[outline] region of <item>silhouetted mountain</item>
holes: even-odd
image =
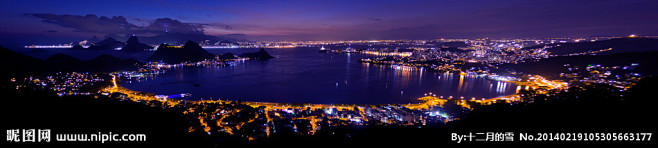
[[[92,43],[96,43],[101,41],[97,36],[93,36],[93,37],[87,40],[87,41]]]
[[[655,131],[656,120],[647,117],[647,113],[655,113],[655,107],[656,99],[649,97],[655,94],[657,79],[650,77],[640,79],[637,84],[632,86],[628,91],[620,92],[606,84],[595,84],[583,86],[579,88],[573,87],[565,91],[551,95],[537,95],[531,98],[534,103],[516,102],[512,104],[503,102],[499,102],[488,105],[471,106],[475,109],[459,120],[446,124],[448,129],[464,128],[497,129],[503,129],[524,130],[533,129],[539,131],[543,131],[548,129],[555,131],[583,132],[604,130],[611,132],[619,131],[640,130]],[[611,120],[610,117],[618,117],[623,116],[625,120]]]
[[[220,38],[203,34],[192,34],[178,33],[168,32],[170,33],[165,33],[150,37],[141,37],[143,43],[158,44],[160,43],[177,44],[183,43],[189,40],[194,41],[203,41],[208,40],[212,42],[216,42],[220,40]]]
[[[13,76],[22,76],[25,74],[30,72],[41,71],[44,64],[42,60],[13,51],[0,46],[0,66],[4,68],[2,68],[1,78],[9,78]]]
[[[545,59],[535,62],[528,62],[516,64],[504,64],[500,66],[500,72],[511,70],[532,74],[538,74],[553,79],[557,79],[560,73],[568,73],[569,71],[563,65],[568,64],[575,66],[585,67],[590,64],[599,64],[607,66],[620,66],[629,65],[632,63],[637,63],[641,65],[634,70],[646,76],[658,75],[658,66],[654,63],[658,63],[658,51],[650,51],[648,52],[642,52],[622,53],[606,55],[594,55],[572,56],[564,56]]]
[[[58,71],[74,71],[78,69],[79,69],[82,64],[82,61],[78,59],[71,56],[60,53],[59,53],[52,56],[45,60],[46,65],[48,65],[51,70]]]
[[[136,36],[131,36],[126,42],[125,46],[122,49],[122,51],[143,51],[147,49],[153,49],[154,47],[144,44],[139,42]]]
[[[80,45],[75,45],[69,49],[74,50],[81,50],[86,49]]]
[[[274,57],[267,53],[264,48],[261,48],[258,52],[252,53],[244,53],[240,55],[240,57],[244,57],[252,59],[261,60],[265,60],[269,59],[274,58]]]
[[[88,61],[80,61],[79,59],[63,54],[55,54],[44,61],[36,58],[12,51],[3,47],[0,47],[0,64],[5,72],[1,72],[1,79],[21,76],[25,76],[47,74],[52,74],[52,72],[109,72],[121,70],[133,70],[142,64],[134,59],[122,59],[109,55],[103,55]]]
[[[50,52],[48,50],[42,49],[33,49],[28,52],[37,53]]]
[[[117,41],[116,39],[109,37],[111,38],[106,38],[106,39],[96,43],[94,43],[100,46],[101,45],[106,45],[119,43],[121,41]]]
[[[620,53],[635,52],[654,51],[658,51],[658,39],[644,38],[616,38],[614,39],[592,42],[565,43],[549,44],[546,46],[554,46],[547,49],[553,55],[565,55],[575,53],[581,53],[591,51],[596,51],[604,49],[612,48],[612,50],[599,53],[596,54],[601,55],[606,55]],[[545,47],[542,45],[533,46],[524,48],[524,49],[539,48]]]
[[[76,58],[65,54],[59,53],[54,55],[49,57],[49,58],[45,60],[45,62],[50,63],[65,63],[70,64],[75,63],[79,63],[82,61]]]
[[[126,44],[125,43],[118,41],[111,37],[99,42],[94,44],[87,48],[87,49],[94,50],[112,50],[116,48],[122,47]]]
[[[212,147],[209,140],[205,140],[204,137],[188,134],[188,127],[193,125],[183,115],[170,110],[154,107],[131,101],[125,101],[107,96],[79,95],[58,97],[54,92],[28,89],[16,90],[15,85],[12,91],[12,85],[0,85],[4,107],[0,109],[2,112],[1,116],[13,120],[17,121],[3,124],[9,127],[39,127],[39,125],[47,124],[49,129],[83,133],[88,129],[125,133],[138,132],[142,134],[148,135],[148,140],[139,142],[138,144],[124,142],[120,144],[115,143],[110,145],[118,147],[170,147],[174,146],[179,147]],[[76,143],[70,142],[68,143],[57,143],[57,145],[68,147],[92,147],[97,146],[100,144],[87,142],[88,143],[80,142]],[[3,142],[4,147],[21,147],[24,143],[13,142],[15,143]],[[14,113],[10,110],[26,110],[19,113]],[[54,114],[51,116],[43,116],[44,113]]]
[[[137,60],[130,58],[132,59],[123,59],[110,55],[101,55],[97,57],[88,61],[83,62],[80,71],[99,72],[109,72],[121,70],[133,70],[135,69],[142,64],[142,63]]]
[[[107,35],[106,35],[102,38],[112,38],[118,40],[127,40],[131,35],[126,34],[125,36],[120,36],[116,34],[109,34]],[[97,42],[93,42],[91,43],[95,43]]]
[[[236,55],[235,55],[232,53],[229,52],[218,56],[217,58],[220,59],[237,59]]]
[[[524,50],[537,49],[542,48],[546,46],[550,45],[552,44],[537,44],[539,45],[526,46],[520,49],[520,50]]]
[[[190,33],[168,32],[164,32],[166,33],[157,34],[153,36],[140,36],[139,39],[140,43],[151,44],[149,45],[165,43],[172,45],[182,44],[189,40],[194,41],[208,41],[211,43],[221,42],[224,43],[247,42],[250,40],[243,39],[244,35],[237,34],[214,36],[204,34],[196,33]],[[125,40],[129,40],[134,35],[130,34],[125,34],[125,36],[121,36],[116,34],[109,34],[104,36],[104,38],[111,38],[122,41]],[[89,39],[90,42],[95,43],[100,42],[100,40],[93,40]],[[238,37],[238,39],[235,38]]]
[[[196,43],[192,41],[187,41],[183,47],[176,46],[172,46],[167,44],[161,44],[153,55],[146,60],[149,61],[161,61],[167,63],[174,64],[184,62],[186,61],[193,62],[201,61],[207,59],[213,59],[215,56],[202,48]]]

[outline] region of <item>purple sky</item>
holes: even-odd
[[[478,1],[460,0],[402,1],[383,0],[369,1],[350,0],[344,1],[335,0],[323,1],[316,0],[298,1],[257,1],[245,0],[185,2],[169,0],[141,1],[128,0],[84,1],[41,1],[23,0],[21,1],[0,1],[0,18],[0,38],[7,42],[12,39],[52,38],[65,39],[85,39],[95,35],[101,37],[109,33],[124,34],[152,35],[166,31],[213,35],[244,34],[246,38],[253,40],[305,40],[408,39],[465,38],[480,38],[485,37],[498,38],[620,36],[631,34],[648,35],[658,35],[658,0],[512,0]]]

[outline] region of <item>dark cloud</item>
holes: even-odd
[[[228,25],[226,25],[223,27],[227,30],[232,30],[232,27]]]
[[[380,18],[371,18],[368,20],[377,21],[382,21],[382,19]]]
[[[54,33],[59,31],[53,30],[46,30],[43,32]]]
[[[121,34],[137,32],[143,30],[143,28],[132,24],[126,21],[126,18],[119,16],[114,16],[111,18],[103,16],[101,17],[91,14],[85,16],[71,15],[40,14],[27,14],[27,15],[43,19],[43,22],[54,24],[67,28],[73,28],[75,32],[103,33],[123,33]]]
[[[38,14],[26,14],[29,16],[43,19],[43,22],[54,24],[67,28],[73,28],[75,32],[99,33],[106,34],[134,34],[151,33],[174,32],[188,34],[204,34],[204,28],[210,24],[186,23],[170,18],[159,18],[151,22],[144,26],[139,26],[126,21],[126,18],[122,16],[117,16],[109,17],[103,16],[99,17],[95,15],[91,14],[85,16],[73,15]],[[226,29],[232,29],[227,25],[222,25]],[[143,19],[135,18],[138,21],[143,21]]]
[[[144,29],[147,31],[152,32],[174,32],[183,33],[190,34],[188,33],[197,34],[203,34],[204,28],[203,24],[186,23],[180,22],[180,21],[168,18],[159,18],[154,21]]]
[[[234,28],[226,24],[220,23],[211,23],[209,24],[200,24],[208,27],[210,27],[217,28],[225,30],[231,30]]]

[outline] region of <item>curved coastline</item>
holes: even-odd
[[[483,104],[490,104],[497,101],[504,101],[508,102],[515,101],[520,101],[519,93],[509,95],[496,97],[483,99],[464,99],[452,97],[448,97],[444,98],[429,95],[416,99],[421,101],[421,103],[394,104],[386,104],[389,105],[400,105],[412,109],[427,109],[432,106],[441,105],[450,100],[458,100],[462,102],[457,104],[470,109],[473,109],[467,105],[466,101],[471,101]],[[240,100],[223,100],[219,99],[215,100],[189,100],[161,98],[156,97],[156,94],[151,92],[141,92],[128,89],[119,85],[120,79],[113,75],[113,86],[103,89],[103,91],[110,93],[118,92],[129,95],[128,97],[132,100],[136,101],[140,100],[145,101],[150,101],[154,100],[176,104],[180,103],[181,101],[197,103],[227,103],[236,102]],[[324,108],[330,107],[337,108],[351,108],[361,106],[378,105],[376,104],[328,104],[306,103],[290,103],[268,102],[240,101],[243,104],[249,105],[256,108],[262,106],[269,108],[292,108],[301,107]],[[565,88],[569,85],[563,84],[556,85],[552,84],[544,84],[534,83],[538,86],[549,86],[549,89],[558,89]],[[529,83],[527,82],[510,81],[510,82],[521,83]],[[547,81],[551,83],[556,83],[552,81]]]

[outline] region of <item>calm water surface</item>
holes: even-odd
[[[440,96],[487,98],[508,95],[516,92],[516,84],[494,81],[467,75],[463,76],[452,73],[439,73],[416,68],[404,67],[396,67],[361,63],[357,60],[368,56],[357,54],[318,53],[319,48],[287,48],[285,49],[266,49],[269,53],[277,58],[265,61],[246,61],[234,67],[201,67],[176,69],[154,78],[138,81],[124,81],[121,85],[132,90],[168,94],[191,93],[193,97],[187,99],[211,99],[275,102],[304,103],[323,103],[376,104],[399,103],[414,103],[426,93],[431,92]],[[58,52],[64,53],[86,60],[102,54],[109,54],[127,58],[129,57],[144,61],[153,52],[134,53],[130,54],[118,51],[82,51],[87,53],[53,49],[49,52],[27,53],[36,57],[43,58]],[[208,49],[208,51],[217,54],[229,52],[236,54],[247,52],[254,52],[259,49]]]

